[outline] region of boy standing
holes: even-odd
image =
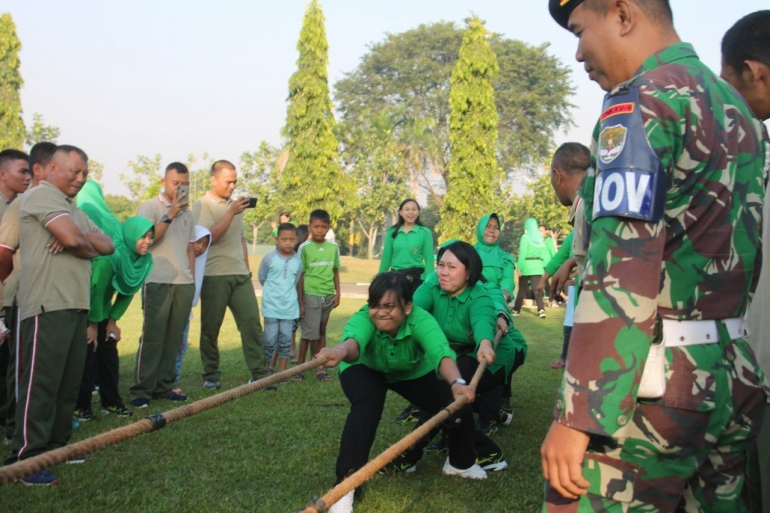
[[[298,255],[302,265],[302,272],[297,287],[302,333],[298,363],[304,363],[309,344],[313,356],[325,346],[325,330],[331,310],[339,306],[340,300],[339,267],[340,263],[338,244],[324,240],[330,227],[330,215],[324,210],[315,210],[310,213],[309,231],[312,238],[300,245]],[[319,367],[316,376],[320,381],[327,381],[332,378],[324,372],[323,367]]]
[[[301,272],[301,264],[294,250],[297,239],[296,226],[287,222],[277,226],[276,250],[266,255],[260,265],[258,273],[259,282],[263,285],[262,310],[264,321],[264,341],[266,360],[271,359],[274,351],[278,349],[278,370],[284,372],[290,354],[294,322],[300,315],[296,286]]]

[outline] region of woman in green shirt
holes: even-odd
[[[487,281],[496,284],[502,291],[506,303],[511,301],[514,289],[514,274],[515,266],[512,256],[501,248],[498,241],[502,224],[499,217],[495,212],[484,216],[480,220],[476,228],[477,242],[474,246],[480,256],[483,266],[482,274]]]
[[[377,275],[370,285],[367,305],[351,317],[343,330],[342,343],[334,349],[324,348],[317,355],[327,357],[326,367],[340,366],[339,380],[343,390],[352,405],[342,432],[336,467],[337,484],[367,463],[384,405],[387,391],[392,390],[433,416],[454,400],[466,395],[471,403],[476,396],[462,378],[455,362],[455,355],[441,329],[431,315],[412,303],[412,290],[409,282],[400,273],[388,272]],[[454,417],[459,421],[447,420],[449,435],[449,456],[443,467],[444,474],[477,479],[486,478],[486,472],[475,463],[473,412],[467,403]],[[395,471],[413,471],[427,442],[421,440],[386,468]],[[353,491],[332,507],[331,512],[352,510]]]
[[[537,221],[533,218],[528,218],[525,223],[525,233],[520,240],[517,266],[520,274],[519,285],[513,309],[513,316],[519,316],[524,299],[535,291],[545,269],[545,265],[550,258],[549,252],[539,228]],[[542,294],[533,293],[536,302],[540,318],[546,318]]]
[[[122,401],[118,387],[119,373],[119,361],[117,345],[122,336],[117,322],[127,310],[135,293],[139,290],[152,269],[153,263],[149,249],[154,238],[155,229],[152,222],[141,216],[133,216],[121,224],[106,207],[100,187],[94,181],[88,181],[77,197],[78,206],[84,210],[95,224],[114,240],[115,251],[112,255],[92,259],[89,320],[87,331],[88,342],[95,347],[88,352],[75,412],[78,419],[85,421],[95,418],[92,409],[92,392],[98,376],[99,391],[103,413],[126,417],[132,415]]]
[[[417,288],[433,269],[433,237],[431,231],[420,223],[420,207],[415,199],[406,199],[400,204],[398,212],[398,222],[388,229],[384,237],[384,245],[379,272],[384,272],[390,270],[397,271],[408,276],[412,284],[413,290]]]

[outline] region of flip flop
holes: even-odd
[[[556,369],[562,369],[565,367],[566,363],[563,359],[559,359],[551,364],[551,368]]]

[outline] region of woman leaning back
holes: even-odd
[[[388,272],[377,275],[370,285],[367,305],[351,317],[343,331],[342,344],[333,349],[323,348],[317,357],[327,357],[326,367],[340,366],[340,385],[352,405],[342,432],[336,467],[336,483],[340,482],[367,463],[388,391],[392,390],[433,416],[453,401],[465,395],[471,403],[475,397],[473,390],[463,381],[455,361],[456,356],[438,324],[432,316],[412,303],[412,291],[408,280],[400,273]],[[486,479],[486,472],[477,465],[474,438],[475,427],[471,407],[467,404],[445,423],[449,436],[449,455],[443,467],[444,474],[476,479]],[[411,463],[407,471],[413,471],[429,438],[424,438],[405,453]],[[352,490],[329,510],[337,513],[351,511],[354,495]]]

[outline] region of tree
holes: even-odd
[[[27,145],[31,147],[40,142],[47,142],[56,143],[61,131],[58,127],[45,125],[42,114],[37,113],[33,113],[33,126],[25,133],[25,141]]]
[[[10,13],[3,13],[0,17],[0,149],[11,148],[22,149],[26,133],[22,115],[22,109],[19,89],[23,86],[23,80],[20,73],[20,64],[19,53],[21,45],[16,33],[16,28]]]
[[[340,137],[344,149],[343,156],[343,164],[353,178],[358,192],[359,201],[353,212],[352,219],[358,224],[367,240],[367,257],[371,259],[379,231],[384,227],[386,214],[396,210],[399,204],[408,194],[406,184],[408,176],[406,155],[407,151],[399,142],[390,136],[399,116],[398,112],[385,109],[376,114],[365,112],[362,119],[355,123],[345,123],[338,125]],[[352,229],[348,227],[348,235],[352,234]]]
[[[285,205],[296,218],[307,218],[312,210],[322,208],[328,211],[334,223],[343,213],[345,199],[354,197],[349,183],[339,166],[339,145],[333,131],[335,121],[333,116],[328,83],[328,46],[324,26],[325,20],[318,1],[312,0],[306,9],[297,49],[299,53],[296,72],[290,77],[286,126],[282,130],[288,141],[288,160],[280,178],[281,192]]]
[[[89,174],[88,175],[88,179],[92,180],[99,184],[103,189],[103,185],[102,181],[104,168],[103,164],[95,159],[89,158],[88,165]],[[56,142],[54,141],[49,141],[50,142]]]
[[[384,108],[403,107],[403,113],[392,135],[410,149],[410,171],[437,204],[441,205],[446,187],[447,168],[450,154],[449,121],[449,100],[450,80],[463,38],[463,31],[452,23],[440,22],[426,25],[398,34],[388,34],[384,41],[373,44],[355,69],[335,84],[335,97],[342,122],[356,122],[364,111],[378,112]],[[514,174],[552,155],[554,133],[571,125],[568,98],[573,92],[569,78],[569,69],[556,58],[548,54],[548,45],[534,46],[493,34],[489,36],[490,46],[497,56],[500,72],[492,80],[498,114],[498,158],[506,174]]]
[[[161,165],[161,155],[157,154],[153,157],[149,157],[140,155],[133,161],[129,161],[128,165],[131,169],[131,173],[120,173],[120,178],[129,190],[130,196],[130,200],[135,204],[158,195],[161,189],[161,181],[163,175],[160,169]]]
[[[105,203],[112,214],[121,222],[136,214],[137,207],[125,196],[119,195],[106,194],[104,198]]]
[[[247,210],[244,214],[244,222],[248,223],[252,230],[252,252],[258,241],[258,230],[263,224],[276,216],[276,204],[272,196],[277,188],[276,163],[279,154],[278,150],[265,141],[262,141],[257,152],[244,152],[240,158],[240,170],[239,179],[248,196],[257,198],[256,208]]]
[[[501,204],[499,193],[502,171],[497,161],[495,149],[498,118],[494,98],[494,92],[490,80],[499,70],[497,59],[488,42],[488,32],[480,19],[474,18],[469,21],[459,53],[459,57],[452,73],[449,100],[451,112],[449,120],[451,148],[447,179],[447,190],[441,210],[441,219],[438,226],[442,241],[454,238],[472,241],[477,221],[486,213],[498,211]]]
[[[210,170],[215,160],[211,158],[208,152],[204,152],[199,159],[192,153],[188,155],[186,163],[189,172],[190,188],[190,193],[189,198],[191,203],[203,196],[206,192],[210,190],[211,185]]]
[[[512,226],[505,230],[509,235],[506,242],[510,241],[510,247],[518,248],[519,237],[523,234],[525,220],[531,217],[537,220],[539,224],[544,225],[554,232],[557,241],[562,233],[568,233],[572,228],[569,222],[569,209],[561,205],[550,182],[550,176],[547,172],[539,176],[534,180],[527,184],[527,194],[514,197],[508,202],[509,207],[508,216]]]

